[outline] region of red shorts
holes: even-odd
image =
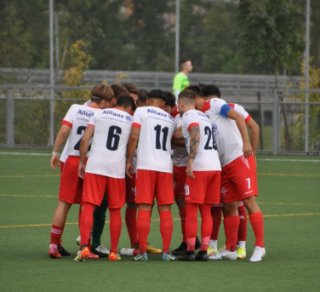
[[[220,193],[221,175],[221,171],[193,171],[195,178],[193,179],[188,176],[186,177],[185,190],[185,199],[186,203],[205,204],[209,204],[211,205],[220,203]]]
[[[72,204],[78,203],[79,204],[81,203],[82,193],[82,189],[83,181],[78,175],[79,160],[79,156],[69,156],[66,161],[64,165],[60,180],[59,195],[59,200]]]
[[[184,198],[185,192],[185,188],[184,190],[186,178],[186,167],[180,166],[174,166],[173,171],[174,189],[174,194],[176,197],[180,197]]]
[[[150,170],[144,170],[138,169],[136,176],[136,204],[147,204],[152,205],[155,197],[157,200],[157,205],[170,205],[174,203],[173,182],[173,174],[171,173],[162,172]]]
[[[88,203],[98,206],[100,206],[105,195],[106,194],[107,203],[109,208],[120,208],[124,205],[125,201],[125,179],[123,178],[121,179],[109,177],[102,175],[94,174],[86,172],[84,177],[83,196],[82,201]]]
[[[221,183],[221,198],[223,203],[230,203],[236,201],[240,201],[246,198],[257,195],[256,190],[256,185],[257,185],[255,177],[252,174],[255,169],[251,169],[251,166],[249,162],[244,156],[241,156],[236,159],[227,165],[222,168]]]
[[[134,173],[132,173],[132,178],[128,177],[127,176],[125,180],[126,184],[126,202],[129,203],[135,203],[136,189],[136,174]]]

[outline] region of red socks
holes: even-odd
[[[137,222],[137,231],[139,243],[139,251],[141,254],[146,252],[147,246],[148,235],[150,230],[150,220],[151,210],[144,210],[140,209],[139,211],[138,209]]]
[[[236,249],[237,242],[238,238],[238,232],[240,221],[240,219],[238,215],[236,216],[228,216],[224,217],[224,223],[226,239],[226,249],[231,251],[235,251]]]
[[[165,211],[159,211],[160,219],[160,232],[162,237],[163,251],[165,253],[169,253],[170,249],[170,245],[173,231],[173,226],[171,210],[167,210]]]
[[[50,240],[50,244],[57,244],[57,245],[61,244],[61,238],[63,233],[64,227],[56,226],[57,225],[52,225],[51,227]]]
[[[181,221],[181,231],[183,236],[183,240],[181,241],[186,242],[187,239],[186,238],[185,224],[186,218],[186,207],[179,207],[179,213]]]
[[[92,229],[93,223],[93,214],[96,206],[89,203],[83,203],[82,205],[81,203],[81,208],[80,229],[81,245],[89,245],[90,235]]]
[[[260,247],[264,247],[264,226],[263,215],[261,211],[259,211],[257,212],[252,213],[249,215],[249,219],[252,226],[255,237],[256,240],[255,245]]]
[[[222,213],[222,207],[215,207],[215,206],[211,208],[211,214],[213,221],[213,226],[211,236],[211,240],[218,240],[219,231],[221,223]]]
[[[213,223],[211,213],[211,205],[204,204],[199,206],[201,215],[201,220],[202,218],[201,225],[201,245],[200,250],[202,251],[206,251],[208,247],[209,242],[211,233],[212,231]]]
[[[127,207],[126,210],[125,216],[125,220],[129,236],[131,244],[131,247],[134,247],[136,243],[137,245],[138,240],[137,233],[137,218],[136,220],[137,209],[134,207]]]
[[[187,242],[187,251],[191,251],[195,249],[195,244],[197,232],[198,225],[197,218],[198,206],[197,204],[187,203],[186,206],[186,222],[185,226]]]
[[[121,232],[122,223],[121,214],[121,210],[120,208],[114,209],[110,208],[109,210],[110,214],[110,237],[111,245],[110,250],[113,252],[117,253],[118,248],[118,244]]]
[[[240,222],[238,234],[238,241],[246,241],[247,235],[247,216],[246,209],[244,205],[242,205],[238,207],[238,211],[240,219]]]

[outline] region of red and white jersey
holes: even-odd
[[[172,173],[173,169],[171,154],[171,139],[176,127],[176,122],[172,116],[160,108],[152,106],[144,106],[136,109],[133,119],[133,127],[140,127],[140,132],[139,141],[137,149],[137,169],[141,169]]]
[[[217,150],[215,145],[214,136],[211,123],[207,116],[203,113],[197,110],[193,109],[188,111],[183,114],[182,119],[182,126],[183,136],[185,137],[188,153],[190,152],[190,136],[189,131],[193,126],[198,126],[200,131],[200,141],[197,153],[193,165],[193,171],[216,171],[221,170],[221,166]]]
[[[67,113],[62,122],[62,124],[66,125],[72,128],[68,140],[66,151],[64,154],[65,158],[70,155],[75,156],[79,156],[79,152],[80,142],[87,125],[91,117],[92,117],[96,114],[102,110],[100,109],[91,107],[84,105],[73,104],[69,109]]]
[[[186,147],[182,147],[178,146],[173,149],[172,155],[173,163],[175,166],[182,167],[186,167],[187,165],[188,157],[188,153]],[[182,127],[182,119],[180,115],[181,114],[179,114],[174,117],[178,128]]]
[[[234,103],[229,103],[227,104],[231,107],[239,114],[243,117],[246,123],[252,118],[250,114],[244,109],[244,107],[238,104]]]
[[[103,110],[92,118],[87,127],[94,127],[94,133],[85,172],[90,173],[97,174],[115,178],[125,178],[126,151],[130,133],[131,132],[132,116],[124,111],[115,108],[111,108]]]
[[[231,107],[223,100],[218,98],[213,98],[205,102],[202,110],[209,118],[212,125],[220,160],[222,167],[228,164],[243,154],[243,141],[239,130],[235,121],[227,117]]]

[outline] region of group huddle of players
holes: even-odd
[[[117,248],[122,226],[121,209],[126,204],[125,219],[132,248],[123,250],[123,254],[131,254],[136,261],[148,261],[148,252],[161,252],[163,261],[183,260],[188,261],[199,261],[246,258],[247,217],[249,218],[255,237],[254,251],[250,258],[250,262],[259,262],[265,256],[263,215],[255,199],[258,193],[255,156],[259,135],[259,127],[242,106],[226,102],[220,98],[220,89],[213,85],[199,85],[189,86],[176,97],[172,93],[159,90],[139,90],[132,84],[106,86],[100,82],[91,90],[91,99],[82,105],[76,104],[71,106],[64,118],[53,148],[51,163],[53,169],[60,165],[59,201],[52,222],[49,251],[50,258],[59,258],[71,254],[62,247],[61,240],[68,212],[72,204],[79,204],[80,248],[74,261],[80,261],[107,256],[110,261],[122,260]],[[152,209],[157,203],[162,241],[162,251],[148,245]],[[178,207],[181,220],[182,242],[178,248],[170,250],[173,227],[171,208],[175,201]],[[110,215],[110,250],[103,247],[100,242],[107,207]],[[223,250],[218,250],[217,242],[222,213],[226,240]],[[198,209],[201,216],[200,241],[198,237]],[[65,145],[60,156],[59,150]]]

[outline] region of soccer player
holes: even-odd
[[[183,260],[196,260],[207,261],[207,250],[212,228],[211,208],[213,204],[218,204],[220,201],[220,179],[221,167],[214,139],[211,122],[205,114],[195,109],[195,95],[193,91],[189,90],[185,90],[179,94],[178,103],[179,110],[182,115],[182,132],[187,144],[188,156],[186,171],[185,193],[186,215],[185,225],[187,245],[187,251],[185,255],[179,258]],[[200,251],[195,256],[195,248],[197,229],[197,215],[199,209],[202,221],[201,228],[201,244]]]
[[[252,172],[256,170],[251,168],[247,158],[253,154],[252,147],[250,143],[245,123],[243,118],[223,100],[218,98],[212,98],[205,103],[205,99],[197,96],[196,101],[197,107],[202,109],[208,116],[214,128],[216,141],[217,141],[218,151],[222,167],[222,183],[221,191],[223,204],[224,222],[226,237],[226,249],[221,252],[220,257],[232,260],[237,259],[236,247],[240,220],[237,208],[239,201],[243,200],[246,207],[249,212],[249,219],[254,232],[256,241],[254,251],[250,259],[251,262],[261,261],[265,254],[264,241],[264,236],[263,215],[255,199],[256,195],[253,180],[254,180]],[[215,254],[213,259],[217,259]]]
[[[171,139],[176,126],[174,119],[168,113],[163,110],[166,100],[162,90],[153,90],[149,93],[147,101],[148,106],[137,108],[134,116],[131,133],[128,146],[127,164],[126,168],[128,177],[131,177],[132,159],[137,147],[136,198],[136,203],[138,206],[137,227],[139,246],[139,253],[134,259],[138,261],[143,261],[148,260],[147,252],[147,243],[150,226],[150,216],[153,203],[155,197],[157,199],[158,209],[160,217],[160,230],[162,238],[163,249],[163,261],[170,261],[176,258],[169,253],[173,227],[171,210],[171,206],[174,201],[171,150]]]
[[[90,252],[88,243],[90,239],[90,232],[92,228],[94,208],[100,205],[106,193],[110,217],[110,237],[111,241],[109,259],[111,261],[116,261],[121,259],[117,252],[122,223],[121,214],[121,208],[125,202],[125,180],[126,150],[131,128],[132,118],[131,113],[133,112],[134,102],[130,96],[121,96],[117,98],[117,103],[115,108],[105,109],[91,119],[81,141],[80,150],[79,176],[84,177],[83,195],[81,206],[82,210],[80,224],[81,245],[75,261],[81,261],[89,257]],[[90,154],[87,163],[85,163],[86,157],[89,148],[91,137],[92,143]]]
[[[98,84],[91,90],[91,101],[89,105],[81,105],[75,104],[71,106],[63,120],[61,127],[57,135],[54,145],[51,160],[51,166],[54,170],[59,163],[59,151],[61,147],[69,137],[66,153],[67,158],[64,165],[60,180],[59,195],[59,201],[53,217],[51,229],[49,252],[48,253],[51,258],[61,258],[63,251],[61,248],[61,239],[63,232],[67,215],[72,204],[80,204],[82,195],[82,180],[78,176],[79,154],[79,147],[81,138],[89,120],[95,114],[101,109],[106,108],[112,102],[113,96],[113,92],[111,88],[104,85]]]
[[[180,69],[181,71],[174,76],[173,83],[173,93],[176,97],[177,100],[179,93],[189,86],[190,82],[189,83],[188,75],[192,70],[193,68],[192,63],[190,59],[185,59],[180,61]]]

